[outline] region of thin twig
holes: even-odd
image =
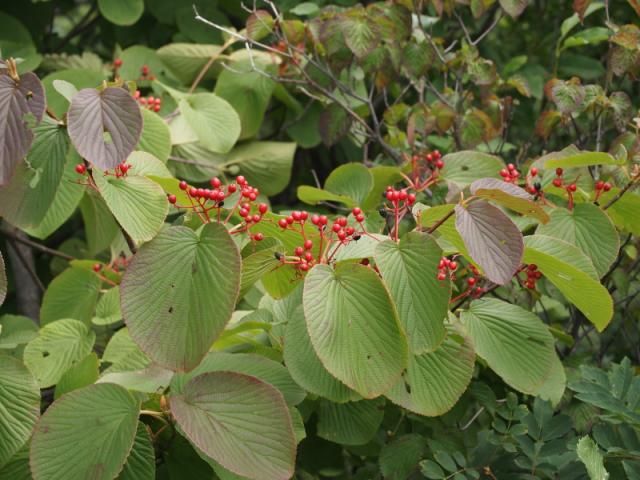
[[[637,185],[640,180],[640,174],[628,182],[623,189],[610,200],[606,205],[601,208],[605,211],[622,198],[624,194],[630,190],[633,186]]]
[[[15,233],[8,230],[3,227],[0,231],[1,234],[11,238],[11,239],[35,249],[42,252],[50,255],[59,257],[69,261],[75,260],[76,258],[63,252],[56,250],[50,248],[26,238],[22,238]]]
[[[46,289],[44,285],[38,276],[33,267],[30,263],[24,256],[23,252],[17,246],[15,240],[11,239],[9,241],[12,245],[15,252],[20,262],[31,277],[34,282],[41,292],[44,292]]]

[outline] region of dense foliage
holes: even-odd
[[[640,263],[640,118],[634,105],[640,72],[640,5],[637,1],[417,0],[360,1],[110,0],[27,0],[0,4],[0,348],[0,480],[165,479],[573,479],[640,479],[639,279]]]

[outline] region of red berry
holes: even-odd
[[[177,199],[176,195],[170,194],[168,197],[168,199],[169,203],[174,204],[176,204],[177,200]]]
[[[447,277],[446,273],[442,272],[441,272],[437,274],[437,279],[441,281],[445,280]]]
[[[291,216],[287,216],[285,220],[286,220],[287,224],[291,225],[292,224],[294,223],[294,218],[290,215]]]
[[[238,213],[240,217],[244,218],[248,216],[249,215],[249,211],[247,209],[241,208]]]
[[[477,280],[476,279],[475,277],[469,277],[467,280],[467,284],[471,287],[475,285]]]
[[[596,190],[602,190],[604,187],[604,182],[602,180],[598,180],[595,185]]]
[[[317,225],[319,225],[320,221],[320,217],[316,214],[314,214],[313,216],[312,214],[311,220],[312,224]]]
[[[194,187],[191,187],[189,190],[189,195],[192,197],[197,197],[198,193],[198,189]]]
[[[255,241],[262,241],[264,238],[264,234],[260,232],[258,233],[256,233],[253,238],[254,238]]]
[[[363,214],[360,214],[356,215],[356,221],[360,223],[361,223],[365,220],[365,216]]]
[[[337,233],[337,236],[340,241],[344,241],[346,238],[346,233],[342,230]]]
[[[291,215],[295,222],[296,221],[300,221],[302,216],[300,211],[293,211]]]
[[[304,257],[307,262],[311,262],[313,259],[313,254],[310,252],[306,252],[304,256]]]
[[[236,182],[241,186],[246,184],[247,183],[245,177],[241,175],[240,175],[236,177]]]
[[[345,227],[347,224],[347,219],[345,217],[341,217],[336,220],[336,221],[340,226]]]
[[[557,178],[552,181],[553,185],[559,188],[562,186],[562,180],[559,178]]]
[[[405,190],[399,192],[399,200],[403,201],[407,199],[407,194]]]
[[[283,219],[279,219],[278,224],[281,228],[286,229],[288,227],[288,223],[286,219],[282,218]]]
[[[453,261],[452,260],[449,264],[449,268],[451,271],[455,271],[456,270],[458,265],[457,262]]]
[[[231,184],[227,186],[227,191],[230,193],[235,193],[237,189],[237,188],[236,184]]]
[[[301,214],[301,219],[302,221],[306,221],[307,220],[309,215],[307,211],[302,211]]]
[[[81,174],[81,175],[86,173],[86,166],[83,164],[77,164],[75,167],[75,169],[76,173]]]
[[[254,214],[252,218],[253,222],[256,223],[260,222],[262,217],[258,214]]]
[[[444,259],[441,259],[438,265],[438,269],[444,269],[446,267],[446,263]]]
[[[538,172],[538,169],[535,167],[534,167],[530,169],[530,175],[533,177],[537,176]]]
[[[309,270],[309,266],[308,263],[304,262],[305,263],[301,263],[298,268],[302,271],[307,271]]]
[[[606,182],[605,184],[604,182],[603,189],[606,193],[607,192],[611,190],[612,186],[609,182]]]
[[[434,155],[432,153],[428,153],[425,157],[425,158],[429,163],[433,162],[434,158]]]
[[[536,264],[529,264],[528,267],[527,267],[529,271],[536,271],[538,268]]]
[[[438,150],[434,150],[433,153],[434,156],[438,158],[442,158],[440,157],[442,156],[440,151]]]
[[[540,279],[542,276],[542,272],[538,271],[537,271],[535,272],[534,273],[535,279]]]
[[[361,208],[357,207],[355,207],[354,209],[353,207],[352,213],[355,217],[356,216],[362,213],[362,212]]]
[[[187,190],[188,186],[187,182],[183,180],[179,182],[179,188],[184,191]]]
[[[98,263],[95,263],[92,268],[94,272],[98,272],[102,269],[102,265]]]
[[[222,184],[221,180],[219,178],[215,177],[210,180],[210,185],[214,188],[219,188]]]
[[[526,287],[530,289],[534,289],[535,287],[535,281],[533,280],[527,280],[525,283]]]
[[[303,255],[304,254],[304,250],[303,247],[299,246],[294,249],[294,255],[298,256],[299,257]]]
[[[393,201],[394,196],[394,192],[390,190],[388,191],[387,191],[385,196],[388,201]]]
[[[563,169],[559,167],[557,168],[556,169],[556,175],[558,176],[562,176],[563,174]]]
[[[312,240],[308,239],[306,240],[305,240],[303,245],[305,250],[309,250],[313,247],[313,243]]]
[[[577,186],[574,182],[567,187],[569,191],[574,192],[577,190]]]
[[[149,67],[147,65],[143,65],[141,68],[141,72],[143,76],[147,76],[149,73]]]
[[[321,225],[326,225],[328,222],[328,217],[325,215],[321,215],[319,220]]]
[[[119,68],[121,67],[123,62],[122,61],[120,58],[118,58],[114,60],[114,66],[115,68]]]
[[[499,173],[500,175],[501,176],[505,178],[509,176],[510,175],[507,169],[501,169]]]
[[[262,214],[264,214],[266,213],[268,209],[268,205],[264,203],[260,203],[258,207],[258,211]]]
[[[516,168],[514,164],[513,163],[509,163],[507,166],[508,170],[510,171],[514,171]]]
[[[408,204],[411,205],[414,203],[415,203],[416,197],[416,195],[412,193],[410,194],[408,194],[407,199]]]
[[[444,162],[442,160],[438,159],[435,163],[435,165],[437,169],[442,169],[444,166]]]
[[[205,189],[201,188],[198,188],[197,191],[197,196],[200,197],[204,197],[206,194]]]
[[[341,226],[337,223],[334,223],[332,227],[332,231],[337,233],[338,232],[341,230]]]
[[[355,229],[352,227],[350,226],[345,229],[345,230],[348,236],[350,236],[354,234],[355,233]]]

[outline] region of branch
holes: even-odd
[[[640,182],[640,174],[628,182],[623,189],[606,204],[602,209],[606,210],[622,198],[623,195]]]
[[[62,258],[69,261],[75,260],[76,258],[63,252],[50,248],[38,243],[31,240],[25,236],[9,230],[5,228],[0,228],[0,233],[5,236],[9,237],[13,240],[28,246],[34,249],[39,251],[50,255]]]

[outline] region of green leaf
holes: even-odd
[[[334,402],[341,403],[356,399],[360,396],[334,377],[326,370],[311,343],[304,317],[302,307],[298,307],[289,318],[284,339],[284,360],[290,374],[298,384],[311,393],[328,399]]]
[[[204,226],[199,234],[185,227],[166,228],[154,239],[140,248],[128,268],[121,283],[122,311],[132,337],[144,352],[158,364],[176,370],[189,370],[196,367],[230,318],[239,292],[241,263],[237,246],[222,224],[212,223]]]
[[[183,394],[171,396],[171,411],[180,427],[194,444],[206,454],[234,473],[254,479],[288,479],[294,474],[295,450],[295,439],[290,415],[283,397],[275,388],[252,377],[232,372],[214,372],[203,374],[193,379],[185,385]]]
[[[544,162],[544,169],[567,168],[572,168],[596,165],[620,165],[624,163],[624,159],[617,159],[608,153],[600,152],[581,152],[576,154],[566,156],[559,158],[552,158]]]
[[[7,280],[4,261],[1,252],[0,254],[0,305],[3,304],[6,297],[7,291]]]
[[[157,50],[157,54],[163,63],[178,80],[184,85],[190,85],[207,63],[213,57],[217,57],[219,62],[223,60],[227,57],[220,54],[223,48],[217,45],[184,43],[171,43],[162,47]],[[219,64],[213,63],[204,79],[210,78],[212,73],[222,70]]]
[[[585,436],[580,438],[577,444],[576,451],[579,458],[586,467],[590,480],[606,480],[609,478],[609,474],[604,466],[604,458],[595,442],[588,436]]]
[[[86,187],[77,183],[78,175],[75,171],[75,166],[82,160],[75,151],[72,147],[67,156],[61,181],[53,199],[43,219],[37,226],[31,227],[22,227],[30,235],[40,239],[46,238],[66,222],[76,209],[85,191]]]
[[[132,340],[127,328],[122,328],[115,333],[111,338],[105,349],[102,359],[103,364],[110,364],[104,373],[108,373],[132,371],[143,369],[149,365],[150,361],[137,345]]]
[[[378,44],[380,40],[379,26],[365,15],[352,15],[345,18],[341,23],[341,27],[344,34],[346,44],[356,57],[361,59],[370,53]]]
[[[525,238],[525,250],[523,262],[529,264],[536,264],[545,277],[558,288],[563,295],[572,303],[601,331],[607,326],[613,315],[613,302],[606,288],[597,281],[598,277],[588,257],[584,254],[582,260],[578,260],[581,252],[571,245],[561,240],[541,235],[536,235]]]
[[[91,320],[93,325],[101,326],[110,325],[120,321],[122,317],[120,306],[120,292],[119,285],[108,290],[102,295],[98,301],[95,312],[95,316]]]
[[[386,480],[406,480],[413,472],[417,470],[418,465],[423,456],[426,449],[426,441],[421,435],[413,433],[404,435],[394,438],[382,447],[379,457],[380,470]]]
[[[21,73],[33,70],[41,63],[42,56],[37,53],[36,47],[29,31],[22,23],[15,18],[0,11],[0,23],[3,27],[0,36],[0,50],[2,53],[2,58],[15,58],[23,59],[23,62],[18,65],[18,72]]]
[[[42,325],[46,325],[60,319],[71,318],[89,325],[95,309],[101,284],[100,278],[92,271],[74,267],[70,267],[61,274],[53,279],[45,291],[40,312],[40,320]]]
[[[632,233],[637,236],[640,235],[640,215],[636,215],[640,208],[640,195],[631,192],[627,192],[608,208],[606,212],[617,227],[628,232]],[[609,191],[602,194],[600,203],[606,205],[621,192],[619,188],[613,188]]]
[[[187,373],[180,373],[175,376],[171,384],[171,390],[174,394],[183,392],[185,384],[200,374],[221,371],[227,371],[252,376],[265,383],[269,384],[280,391],[288,405],[296,405],[304,400],[306,394],[293,380],[285,367],[279,363],[257,354],[213,352],[207,355],[195,369]]]
[[[233,70],[225,69],[220,73],[215,86],[215,94],[228,101],[238,114],[240,118],[242,127],[241,139],[254,137],[259,131],[276,84],[272,79],[259,72],[255,71],[255,68],[269,71],[269,65],[264,62],[260,62],[254,65],[249,61],[237,61],[232,63]]]
[[[312,344],[322,363],[331,374],[366,398],[374,398],[389,389],[397,380],[406,365],[407,345],[389,294],[379,276],[371,269],[358,264],[342,263],[334,269],[326,265],[316,265],[305,278],[303,300],[305,319]]]
[[[435,350],[444,339],[446,334],[444,320],[447,315],[451,290],[451,282],[437,280],[438,266],[442,256],[442,251],[434,239],[429,235],[418,232],[410,232],[401,239],[399,243],[389,240],[379,243],[375,250],[375,260],[395,304],[400,321],[407,336],[410,350],[414,355]]]
[[[534,203],[532,195],[516,185],[492,178],[485,178],[474,181],[470,186],[470,190],[473,195],[483,198],[487,200],[492,200],[497,203],[521,214],[533,217],[543,223],[549,222],[549,216],[540,205]]]
[[[606,273],[617,257],[620,246],[619,236],[612,222],[604,211],[590,203],[575,204],[573,211],[558,207],[551,212],[551,221],[545,225],[540,225],[535,233],[561,239],[576,246],[590,257],[600,277]]]
[[[95,341],[95,334],[85,325],[77,320],[69,319],[62,319],[51,323],[41,328],[38,336],[27,344],[24,351],[24,361],[26,365],[36,378],[41,388],[46,388],[56,384],[70,367],[85,357],[90,353]]]
[[[139,106],[127,90],[122,88],[108,87],[101,92],[90,88],[81,90],[72,100],[67,117],[69,135],[74,146],[81,156],[101,169],[106,170],[114,168],[133,151],[139,140],[142,130],[142,114]]]
[[[98,0],[98,6],[101,14],[112,23],[121,26],[127,26],[132,25],[137,22],[144,12],[144,0]]]
[[[143,122],[143,130],[137,148],[138,149],[149,153],[164,163],[166,163],[171,153],[171,138],[169,128],[165,122],[158,114],[147,109],[141,109]]]
[[[441,177],[446,180],[454,183],[463,188],[480,178],[499,178],[499,171],[504,167],[504,163],[499,157],[476,151],[463,151],[445,155],[442,159],[444,162],[444,166],[440,173]]]
[[[439,480],[446,479],[446,475],[440,466],[435,462],[431,460],[425,460],[420,462],[421,472],[426,478]]]
[[[34,480],[30,470],[29,461],[29,443],[25,443],[19,451],[6,463],[0,468],[0,480]]]
[[[265,142],[257,141],[242,144],[233,149],[228,155],[224,164],[226,169],[238,169],[238,173],[244,175],[251,185],[258,187],[262,194],[269,196],[275,195],[283,191],[289,184],[294,156],[296,149],[296,144],[287,142]]]
[[[119,232],[119,227],[105,203],[98,193],[89,188],[79,204],[83,221],[86,240],[89,255],[94,255],[108,249]]]
[[[486,277],[495,283],[502,285],[509,283],[521,264],[524,247],[522,235],[517,227],[501,210],[485,201],[481,200],[469,203],[466,207],[459,205],[455,206],[456,218],[455,225],[471,257],[483,270]]]
[[[69,140],[65,130],[58,123],[46,117],[44,121],[34,128],[35,139],[25,161],[19,163],[9,184],[0,189],[0,214],[6,221],[19,228],[36,227],[44,218],[54,198],[62,180],[63,173],[69,150]]]
[[[87,88],[97,88],[107,78],[103,72],[90,70],[82,68],[72,68],[68,69],[60,70],[50,73],[41,80],[45,89],[47,101],[47,106],[59,119],[69,110],[70,101],[66,98],[54,88],[54,82],[59,81],[64,81],[69,83],[79,90]]]
[[[72,478],[114,478],[121,470],[133,446],[138,422],[139,402],[123,388],[113,384],[96,384],[72,392],[59,399],[45,412],[36,426],[31,445],[31,469],[35,480],[66,480]],[[82,455],[78,454],[78,448],[82,448]]]
[[[16,315],[2,315],[0,318],[0,349],[5,349],[12,350],[19,346],[27,343],[39,335],[37,326],[33,320],[27,317]],[[0,266],[2,260],[0,255]]]
[[[64,394],[92,384],[98,379],[99,373],[99,361],[97,355],[93,352],[88,355],[70,367],[62,376],[56,386],[54,398],[57,399]]]
[[[553,338],[544,324],[536,315],[518,306],[495,299],[483,299],[472,302],[468,311],[461,312],[461,321],[468,332],[477,353],[507,384],[519,391],[534,395],[538,393],[551,372],[555,352]]]
[[[472,377],[475,360],[475,352],[469,339],[462,336],[451,327],[447,337],[435,351],[418,355],[410,355],[407,369],[400,380],[385,394],[392,402],[420,415],[431,416],[438,416],[444,414],[452,408],[466,389]]]
[[[162,394],[168,387],[174,374],[174,372],[153,364],[152,364],[143,369],[121,372],[110,372],[103,375],[96,383],[110,383],[119,385],[129,390],[139,392],[154,394]]]
[[[562,399],[566,388],[566,374],[562,362],[556,354],[553,358],[550,374],[543,385],[538,389],[538,396],[543,399],[550,401],[554,407],[558,405]]]
[[[367,198],[373,187],[373,177],[369,169],[360,163],[348,163],[333,170],[326,180],[324,189],[334,194],[348,197],[354,200],[357,205],[361,205]]]
[[[179,101],[179,108],[188,124],[195,133],[198,139],[203,146],[215,153],[226,153],[231,150],[240,136],[241,130],[241,120],[237,113],[227,101],[217,95],[209,93],[199,93],[186,96]]]
[[[300,185],[297,190],[297,197],[303,202],[312,205],[316,205],[325,202],[332,202],[344,204],[347,207],[351,208],[357,205],[355,201],[348,196],[335,194],[326,190],[305,185]]]
[[[142,422],[138,422],[134,443],[130,453],[122,470],[118,477],[118,480],[154,480],[156,477],[156,462],[154,446],[151,437],[150,428]]]
[[[133,173],[119,179],[113,175],[105,175],[100,172],[95,172],[93,177],[100,193],[107,206],[118,222],[136,243],[146,242],[155,237],[162,227],[169,208],[169,204],[165,193],[161,186],[146,177],[138,176],[134,168]]]
[[[4,466],[21,448],[29,440],[33,428],[40,414],[40,393],[38,385],[32,375],[19,360],[5,355],[0,355],[0,413],[0,466]]]
[[[591,27],[583,30],[569,37],[563,42],[562,49],[563,50],[574,47],[590,45],[596,45],[609,40],[610,32],[606,27]]]
[[[385,403],[383,399],[379,398],[374,400],[364,400],[339,404],[321,400],[318,413],[317,434],[320,438],[344,445],[365,445],[374,438],[383,420]]]

